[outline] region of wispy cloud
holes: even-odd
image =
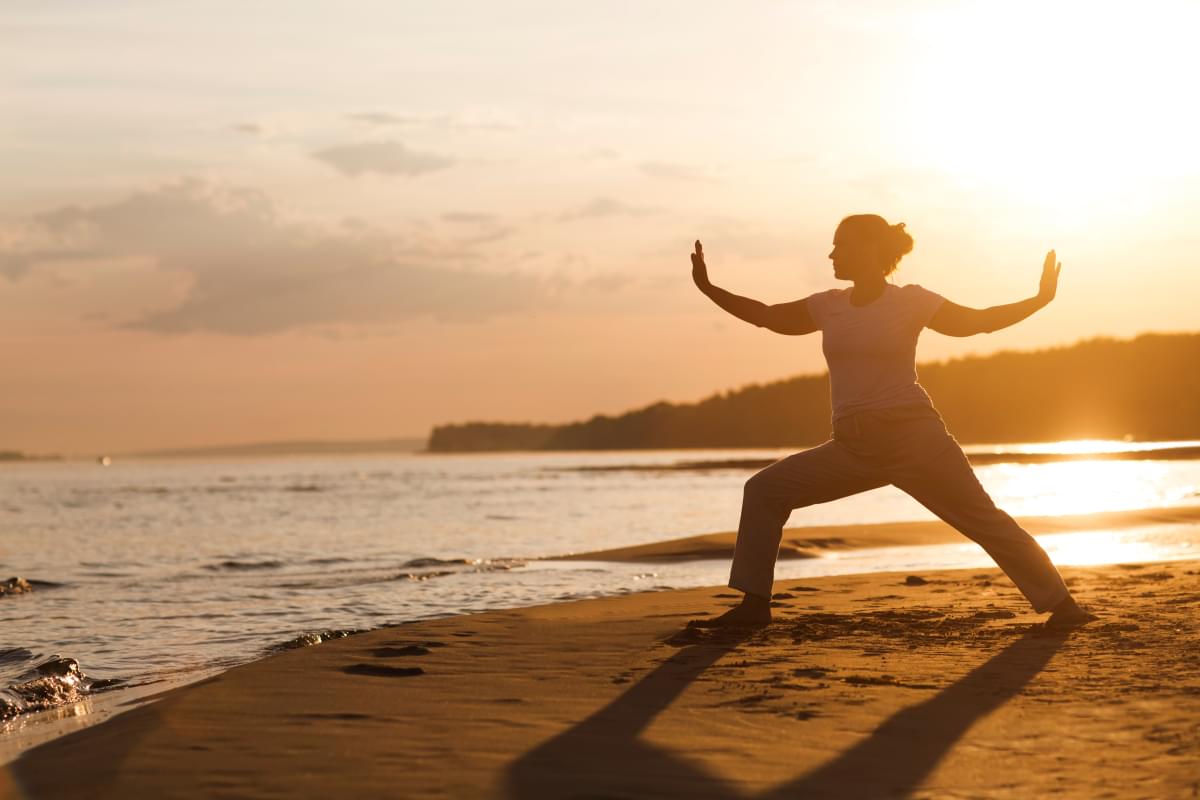
[[[467,212],[447,212],[440,215],[443,221],[454,223],[471,224],[484,224],[496,221],[496,216],[492,214],[479,212]]]
[[[437,154],[411,150],[398,141],[379,141],[342,145],[326,148],[313,153],[314,157],[345,174],[352,176],[373,172],[382,174],[415,176],[447,168],[456,163],[453,158]]]
[[[584,153],[579,157],[585,161],[600,160],[608,160],[621,157],[619,151],[609,147],[598,147]]]
[[[553,306],[570,283],[561,277],[543,277],[516,270],[486,272],[470,266],[480,255],[461,242],[411,242],[358,225],[332,231],[282,220],[268,196],[253,190],[220,188],[195,180],[183,180],[102,205],[62,207],[39,215],[30,222],[42,245],[23,249],[14,243],[0,245],[0,271],[14,279],[45,262],[73,258],[148,258],[157,269],[185,273],[189,289],[175,306],[113,324],[126,328],[166,333],[207,332],[242,335],[262,335],[315,325],[387,323],[427,314],[444,320],[467,321]]]
[[[245,122],[241,122],[231,126],[234,131],[248,135],[255,136],[262,135],[265,131],[263,127],[257,123]]]
[[[638,168],[647,176],[660,179],[676,181],[711,181],[716,180],[704,174],[694,167],[683,164],[655,161],[647,161],[639,163]]]
[[[365,111],[346,114],[346,118],[354,122],[375,127],[400,126],[420,126],[443,130],[480,130],[509,131],[517,129],[517,124],[500,119],[478,118],[449,113],[435,114],[422,114],[412,113],[400,114],[387,111]]]
[[[578,208],[567,211],[560,215],[559,219],[563,221],[582,219],[621,216],[642,217],[658,213],[659,210],[651,207],[633,205],[620,200],[608,197],[597,196]]]

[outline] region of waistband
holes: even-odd
[[[932,405],[924,403],[917,403],[873,409],[865,409],[847,414],[833,420],[832,427],[835,434],[840,430],[844,432],[852,432],[856,435],[861,435],[863,422],[873,423],[880,420],[900,422],[906,420],[924,418],[932,418],[942,421],[941,415]]]

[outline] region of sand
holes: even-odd
[[[939,520],[846,525],[809,526],[785,529],[779,553],[781,559],[818,557],[821,550],[846,550],[859,548],[957,543],[964,542],[962,534]],[[1017,517],[1016,521],[1032,535],[1102,530],[1170,523],[1200,523],[1200,505],[1154,508],[1066,515]],[[705,558],[732,558],[737,532],[724,532],[685,537],[646,544],[554,556],[548,560],[584,560],[661,562]]]
[[[1200,562],[1068,568],[1062,571],[1082,602],[1104,611],[1104,619],[1067,634],[1049,634],[998,570],[928,572],[913,586],[900,573],[779,581],[775,621],[765,630],[734,634],[686,628],[686,620],[720,613],[734,598],[728,589],[711,588],[643,593],[405,624],[280,654],[167,693],[162,699],[32,750],[0,772],[0,796],[146,798],[204,796],[260,798],[481,797],[513,798],[1072,797],[1196,797],[1200,789]]]

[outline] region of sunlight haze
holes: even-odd
[[[827,255],[840,218],[867,212],[905,223],[917,243],[892,280],[920,284],[966,306],[985,307],[1034,296],[1047,249],[1063,263],[1056,301],[1014,328],[961,340],[924,331],[917,360],[1068,344],[1086,338],[1196,329],[1195,207],[1200,199],[1200,112],[1190,97],[1200,61],[1192,40],[1200,15],[1195,4],[973,3],[360,3],[349,6],[286,3],[10,2],[0,29],[1,156],[5,189],[0,199],[0,450],[76,454],[275,440],[425,436],[433,425],[467,420],[561,422],[825,369],[819,336],[782,337],[729,318],[694,289],[688,255],[700,238],[714,283],[771,304],[837,286]]]

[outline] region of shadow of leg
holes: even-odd
[[[771,792],[769,798],[882,797],[905,797],[913,791],[971,726],[1015,696],[1049,661],[1065,640],[1066,634],[1047,635],[1031,630],[994,657],[927,701],[900,711],[884,722],[865,740],[828,763],[792,783]]]
[[[654,717],[670,705],[698,675],[752,634],[731,632],[714,641],[688,646],[668,659],[619,697],[571,729],[538,746],[515,761],[506,773],[505,788],[510,798],[684,797],[729,800],[743,796],[735,788],[701,767],[637,738]],[[913,791],[971,726],[1015,696],[1049,662],[1068,634],[1047,635],[1036,630],[1026,634],[931,699],[901,711],[884,722],[866,739],[825,765],[766,794],[763,798],[862,798],[905,797]]]
[[[639,741],[638,735],[660,712],[669,706],[696,678],[753,633],[733,630],[681,649],[613,701],[566,732],[551,739],[517,759],[509,769],[504,784],[510,798],[688,797],[693,798],[733,798],[737,794],[718,778],[657,747]]]

